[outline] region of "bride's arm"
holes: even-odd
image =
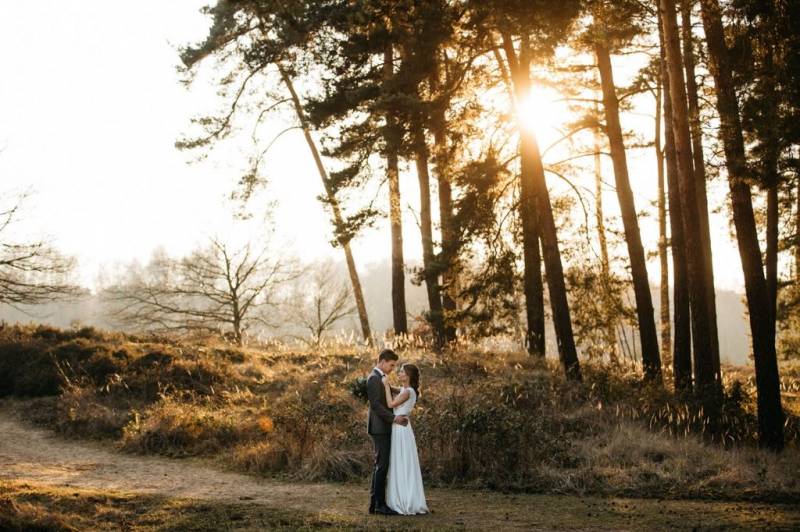
[[[406,390],[399,394],[396,398],[392,399],[392,390],[387,381],[384,377],[383,381],[387,404],[389,408],[393,408],[402,404],[409,399],[410,393]]]

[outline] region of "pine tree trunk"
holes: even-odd
[[[770,315],[772,322],[773,336],[775,333],[775,323],[778,287],[777,278],[778,246],[778,224],[779,220],[778,189],[777,180],[773,180],[770,184],[767,190],[767,217],[766,240],[766,253],[765,257],[766,267],[766,281],[768,294],[769,308]]]
[[[660,266],[660,322],[661,344],[661,355],[664,366],[670,365],[672,357],[670,314],[668,240],[666,228],[667,220],[664,166],[664,153],[661,135],[662,121],[663,75],[658,76],[656,91],[655,136],[654,140],[657,165],[657,197],[659,234],[658,247]]]
[[[664,91],[664,130],[665,142],[664,149],[668,190],[669,214],[673,271],[673,373],[676,392],[691,392],[692,384],[691,330],[687,264],[685,242],[683,234],[683,213],[678,181],[678,171],[674,140],[672,103],[669,76],[664,55],[663,37],[662,37],[661,68]],[[659,19],[659,31],[661,31],[661,23]]]
[[[389,212],[391,236],[391,287],[394,335],[404,335],[408,333],[405,293],[405,271],[403,247],[402,215],[399,176],[399,159],[398,154],[401,134],[398,127],[396,118],[390,110],[386,117],[386,146],[387,178],[389,185]],[[385,48],[383,70],[385,84],[393,78],[393,51],[390,45]]]
[[[339,228],[345,226],[339,205],[329,181],[328,176],[315,143],[311,135],[307,120],[299,98],[294,88],[292,80],[281,66],[277,65],[283,81],[291,96],[294,108],[301,125],[306,142],[310,150],[327,195],[328,201],[332,209],[335,227]],[[340,239],[340,244],[344,252],[360,322],[363,338],[371,347],[374,343],[371,332],[360,280],[350,246],[349,241]]]
[[[455,259],[453,255],[455,234],[453,223],[452,191],[450,182],[445,176],[437,172],[438,192],[442,241],[442,255],[448,263],[443,265],[442,280],[442,302],[444,311],[445,331],[445,338],[448,343],[456,340],[456,329],[453,325],[451,315],[457,311],[457,304],[452,295],[457,290],[457,277],[454,263]],[[443,135],[436,140],[437,146],[444,142]]]
[[[715,0],[701,0],[702,16],[708,47],[710,69],[715,82],[721,135],[725,156],[732,202],[732,211],[744,276],[754,354],[758,400],[759,444],[776,451],[782,449],[784,444],[783,433],[784,416],[781,404],[779,377],[775,345],[774,327],[770,327],[771,317],[769,310],[770,299],[762,267],[761,256],[754,216],[750,188],[746,180],[747,174],[743,136],[728,50],[725,42],[719,3]]]
[[[705,283],[710,314],[716,315],[716,299],[713,268],[713,262],[708,212],[708,205],[706,187],[706,177],[703,150],[702,131],[700,121],[698,91],[695,75],[695,62],[693,42],[691,27],[691,12],[692,0],[681,0],[680,8],[682,17],[681,33],[683,48],[683,58],[686,81],[687,98],[692,146],[693,163],[698,205],[698,227],[704,248],[708,250],[709,258],[704,271]],[[720,374],[720,358],[717,326],[716,319],[709,324],[714,328],[711,332],[713,359],[715,373]]]
[[[527,353],[543,357],[545,356],[545,326],[543,284],[541,269],[541,259],[539,243],[539,235],[540,231],[537,211],[534,170],[532,158],[533,154],[529,139],[521,138],[520,152],[521,154],[519,211],[522,222],[524,271],[523,275],[524,289],[526,300],[526,313],[528,328],[526,338]]]
[[[795,232],[796,238],[800,238],[800,175],[797,180],[796,193],[795,225]],[[795,263],[795,282],[800,285],[800,242],[796,242],[795,245],[794,255]]]
[[[629,178],[625,150],[620,121],[618,103],[614,83],[609,51],[603,43],[597,43],[595,47],[603,94],[606,122],[606,129],[614,169],[616,188],[622,216],[626,242],[630,259],[642,351],[642,360],[646,379],[661,380],[661,365],[656,327],[645,257],[638,222],[634,200]]]
[[[418,117],[413,117],[412,122],[413,148],[420,189],[420,226],[422,243],[424,276],[429,306],[429,321],[431,325],[434,338],[434,347],[437,351],[442,348],[446,339],[444,330],[442,300],[438,279],[438,268],[435,262],[435,257],[433,241],[432,220],[428,148],[423,129]]]
[[[545,358],[545,323],[543,282],[541,270],[541,259],[539,243],[539,225],[534,187],[533,167],[531,163],[530,150],[523,150],[521,135],[520,153],[521,157],[519,213],[522,227],[523,247],[523,291],[525,296],[527,325],[525,346],[529,354]],[[512,76],[508,76],[507,82],[512,103],[516,101],[515,87],[516,83]],[[508,56],[509,70],[515,77],[517,68],[513,47],[510,51],[512,55]],[[495,57],[502,73],[508,74],[501,56],[495,48]],[[519,127],[522,132],[521,121]]]
[[[595,197],[597,230],[600,250],[601,272],[605,295],[605,306],[614,307],[613,295],[610,289],[610,265],[607,242],[602,195],[602,179],[601,150],[600,127],[593,128],[594,144]],[[616,329],[616,319],[611,319],[608,324],[605,336],[609,349],[609,363],[619,364],[619,354]],[[598,107],[595,103],[595,112],[598,113]]]
[[[779,138],[780,132],[776,129],[780,127],[777,109],[773,105],[766,110],[767,132],[765,142],[765,152],[762,159],[763,168],[765,173],[764,178],[767,188],[767,216],[765,262],[766,270],[766,276],[772,332],[774,337],[776,330],[776,323],[778,288],[779,193],[778,189],[780,180],[778,165],[780,154]],[[769,102],[777,102],[775,66],[773,57],[774,49],[771,36],[762,34],[762,39],[764,70],[763,86],[764,98]]]
[[[568,300],[555,223],[540,152],[535,134],[532,130],[520,124],[521,148],[521,159],[530,165],[531,191],[537,216],[547,280],[560,359],[568,378],[577,380],[581,379],[580,369],[571,322]],[[526,39],[522,39],[519,63],[515,55],[512,41],[509,35],[503,34],[503,43],[514,81],[514,90],[518,101],[527,96],[530,89],[530,56]]]
[[[694,175],[688,117],[688,112],[674,0],[660,0],[666,60],[669,80],[673,119],[673,132],[678,172],[678,183],[680,191],[687,264],[694,358],[695,391],[702,397],[708,398],[710,408],[715,406],[715,398],[719,388],[718,374],[715,370],[712,333],[717,329],[711,322],[716,320],[716,315],[709,312],[710,306],[707,300],[708,293],[705,274],[710,255],[697,228],[699,218],[696,181]]]
[[[435,112],[432,125],[434,134],[434,170],[437,181],[442,245],[442,265],[442,302],[444,311],[445,333],[446,341],[450,343],[456,339],[456,330],[449,318],[457,309],[457,305],[452,295],[456,292],[457,278],[456,256],[454,256],[456,232],[454,225],[452,193],[451,183],[448,177],[449,159],[449,153],[447,145],[447,124],[444,112],[445,104],[440,102],[440,106]],[[436,91],[440,90],[439,67],[438,61],[431,80],[432,90]]]

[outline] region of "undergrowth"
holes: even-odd
[[[439,355],[414,347],[401,352],[401,359],[415,362],[422,370],[422,394],[412,418],[426,484],[467,486],[519,491],[662,497],[697,497],[800,500],[800,482],[792,472],[800,469],[797,405],[793,390],[800,389],[798,367],[784,368],[787,450],[779,456],[755,448],[757,426],[753,377],[741,368],[726,371],[720,418],[712,434],[701,403],[671,393],[667,373],[665,386],[644,384],[634,369],[584,363],[582,385],[566,381],[556,364],[511,351],[470,350],[468,346]],[[255,474],[314,480],[361,480],[369,476],[372,452],[366,433],[366,406],[358,380],[371,370],[374,353],[361,347],[342,345],[315,353],[281,347],[239,349],[216,343],[133,336],[90,329],[60,330],[45,326],[0,326],[0,396],[40,398],[22,403],[28,416],[68,436],[107,440],[126,452],[182,457],[201,456],[212,458],[230,468]]]

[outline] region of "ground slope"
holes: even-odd
[[[64,501],[71,497],[89,500],[88,513],[97,512],[97,529],[116,525],[126,529],[190,528],[199,529],[258,529],[268,527],[294,527],[454,529],[574,529],[741,528],[800,529],[800,509],[785,505],[707,501],[670,501],[584,497],[561,495],[511,495],[463,490],[431,489],[427,495],[433,514],[419,517],[382,517],[366,515],[367,484],[298,483],[263,479],[222,471],[200,460],[181,460],[121,454],[108,447],[83,441],[69,441],[18,420],[7,405],[0,407],[0,497],[19,503],[64,507]],[[125,506],[132,498],[159,498],[161,507],[172,505],[170,511],[155,512],[154,506],[132,506],[126,517]],[[85,508],[78,510],[81,528],[93,523]],[[109,522],[109,507],[114,508],[116,521]],[[179,523],[173,521],[178,513],[185,519]]]

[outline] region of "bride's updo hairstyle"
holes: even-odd
[[[418,367],[412,364],[406,363],[408,364],[403,364],[402,369],[409,377],[409,381],[410,387],[414,389],[418,398],[419,398],[419,377],[420,373]]]

